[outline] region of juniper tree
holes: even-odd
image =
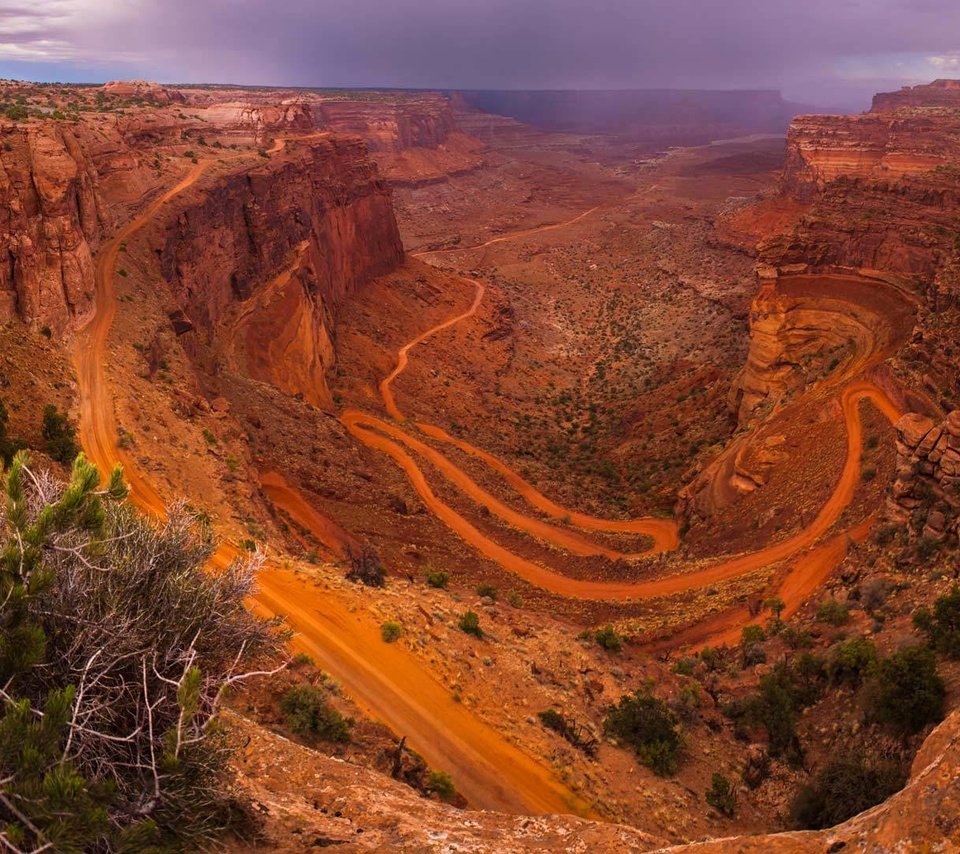
[[[209,836],[224,820],[223,802],[217,783],[229,747],[215,722],[225,688],[247,676],[251,662],[276,656],[281,638],[272,625],[257,620],[242,605],[252,586],[255,563],[235,564],[217,575],[202,570],[213,547],[209,530],[181,506],[174,506],[163,523],[148,522],[125,501],[126,489],[119,468],[101,489],[97,469],[78,456],[68,485],[32,470],[25,452],[17,453],[3,479],[4,508],[0,526],[0,755],[0,844],[13,851],[157,850],[158,845],[183,849],[184,838]]]

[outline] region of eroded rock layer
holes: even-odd
[[[161,253],[161,269],[179,309],[195,329],[201,346],[225,352],[239,371],[320,405],[330,402],[323,375],[333,359],[333,328],[337,310],[344,298],[371,278],[395,267],[402,259],[402,248],[387,189],[358,141],[333,137],[289,145],[286,152],[257,169],[222,179],[183,208],[167,233]]]

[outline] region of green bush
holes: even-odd
[[[743,628],[741,634],[741,641],[742,645],[751,645],[761,643],[765,640],[765,633],[762,627],[758,625],[748,625]]]
[[[54,459],[65,464],[71,463],[79,452],[75,429],[66,416],[58,412],[57,407],[51,404],[46,406],[43,411],[42,435],[45,441],[44,450]]]
[[[455,786],[451,777],[447,772],[439,771],[431,771],[428,777],[426,788],[430,791],[436,793],[441,800],[445,802],[451,802],[455,800],[457,795]]]
[[[281,698],[280,707],[284,717],[284,722],[293,732],[305,738],[338,743],[349,743],[352,721],[344,717],[327,703],[323,692],[315,686],[305,685],[290,688]]]
[[[878,659],[876,648],[873,642],[869,639],[860,637],[847,640],[840,644],[835,648],[828,666],[828,671],[831,684],[845,684],[854,687],[860,686],[864,680],[876,667]]]
[[[440,589],[444,589],[448,586],[449,576],[446,571],[432,569],[428,571],[426,578],[427,584],[431,587]]]
[[[860,756],[849,755],[836,760],[820,770],[813,781],[800,787],[792,801],[790,812],[792,824],[801,829],[817,830],[835,826],[883,801],[902,787],[906,778],[902,769],[891,763],[867,765]]]
[[[479,617],[476,612],[469,610],[460,617],[458,625],[463,632],[474,636],[478,638],[482,638],[483,632],[480,626],[480,622]]]
[[[750,726],[761,726],[767,731],[770,753],[774,756],[783,756],[793,762],[798,762],[802,756],[795,729],[797,717],[802,709],[816,701],[822,688],[818,680],[810,677],[806,667],[798,668],[794,662],[780,662],[772,672],[761,677],[758,693],[730,705],[726,711],[734,718]]]
[[[383,641],[387,643],[392,643],[398,640],[402,634],[402,627],[399,622],[391,621],[386,621],[381,626],[381,636]]]
[[[666,776],[676,772],[683,746],[683,740],[675,717],[664,702],[656,698],[649,691],[639,690],[631,695],[623,695],[617,705],[608,708],[604,724],[605,733],[633,749],[639,759],[659,776]]]
[[[706,792],[705,797],[708,804],[727,817],[733,817],[736,812],[737,798],[736,793],[731,783],[723,774],[715,772],[712,776],[711,786]]]
[[[816,618],[818,622],[826,623],[832,626],[837,627],[844,625],[849,621],[849,610],[846,604],[832,598],[820,603],[817,609]]]
[[[596,630],[594,637],[597,644],[607,651],[618,652],[622,649],[622,640],[612,625],[608,624]]]
[[[494,600],[497,598],[497,588],[487,583],[482,583],[477,585],[476,590],[476,594],[481,597],[487,597]]]
[[[927,634],[930,644],[934,649],[951,658],[960,658],[960,586],[954,585],[950,593],[937,598],[934,603],[933,612],[925,607],[919,608],[913,615],[914,626]]]
[[[24,448],[24,443],[10,438],[8,432],[8,424],[9,416],[6,408],[2,400],[0,400],[0,458],[4,466],[8,466],[16,453]]]
[[[928,724],[939,722],[943,718],[945,697],[945,685],[937,672],[935,654],[927,646],[911,646],[897,652],[880,662],[876,674],[867,686],[866,696],[868,716],[904,735],[917,733]]]

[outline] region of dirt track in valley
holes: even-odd
[[[319,593],[311,583],[268,562],[258,576],[259,588],[251,607],[263,614],[282,614],[297,633],[294,645],[309,652],[323,669],[337,679],[360,706],[408,740],[433,768],[450,771],[460,791],[474,807],[528,814],[567,813],[590,815],[590,807],[568,790],[548,769],[512,745],[453,698],[450,691],[426,671],[418,659],[400,645],[383,644],[378,627],[329,592]],[[104,474],[122,464],[135,505],[157,516],[165,514],[166,502],[131,458],[120,448],[112,395],[104,371],[107,339],[116,313],[114,277],[120,245],[154,218],[166,203],[196,183],[209,164],[201,161],[177,185],[159,197],[100,248],[95,269],[96,299],[94,316],[78,334],[73,348],[80,395],[80,439],[85,452]],[[211,558],[213,566],[222,568],[245,553],[232,544],[223,543]],[[267,488],[284,495],[284,481],[267,477]]]

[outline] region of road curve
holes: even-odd
[[[309,651],[359,705],[408,740],[432,767],[450,772],[459,790],[474,807],[524,814],[576,813],[589,816],[591,807],[571,793],[552,773],[452,699],[450,691],[433,677],[402,644],[385,645],[379,637],[379,628],[330,594],[320,594],[312,584],[268,562],[258,576],[259,590],[250,606],[263,613],[284,615],[297,633],[294,645]],[[104,374],[106,342],[116,311],[113,282],[120,244],[149,222],[166,203],[198,181],[208,163],[202,162],[193,167],[179,183],[159,197],[101,247],[95,268],[95,313],[75,339],[74,356],[79,386],[81,443],[90,460],[104,473],[122,463],[135,505],[157,516],[164,516],[166,503],[156,489],[118,445],[113,399]],[[223,567],[242,554],[235,546],[224,542],[211,558],[211,565]]]
[[[812,545],[833,526],[852,499],[860,477],[860,453],[862,438],[862,425],[859,413],[859,401],[869,400],[892,422],[901,416],[896,406],[884,392],[872,383],[862,380],[845,386],[840,397],[847,437],[847,448],[844,466],[834,490],[813,521],[796,534],[761,550],[717,563],[697,571],[635,582],[607,582],[571,578],[511,552],[488,537],[433,492],[417,462],[394,441],[365,427],[372,424],[377,430],[387,426],[370,416],[351,410],[344,414],[344,423],[353,435],[369,447],[387,453],[401,468],[425,505],[452,531],[486,557],[537,587],[562,596],[602,601],[619,601],[665,596],[716,584],[788,559]]]

